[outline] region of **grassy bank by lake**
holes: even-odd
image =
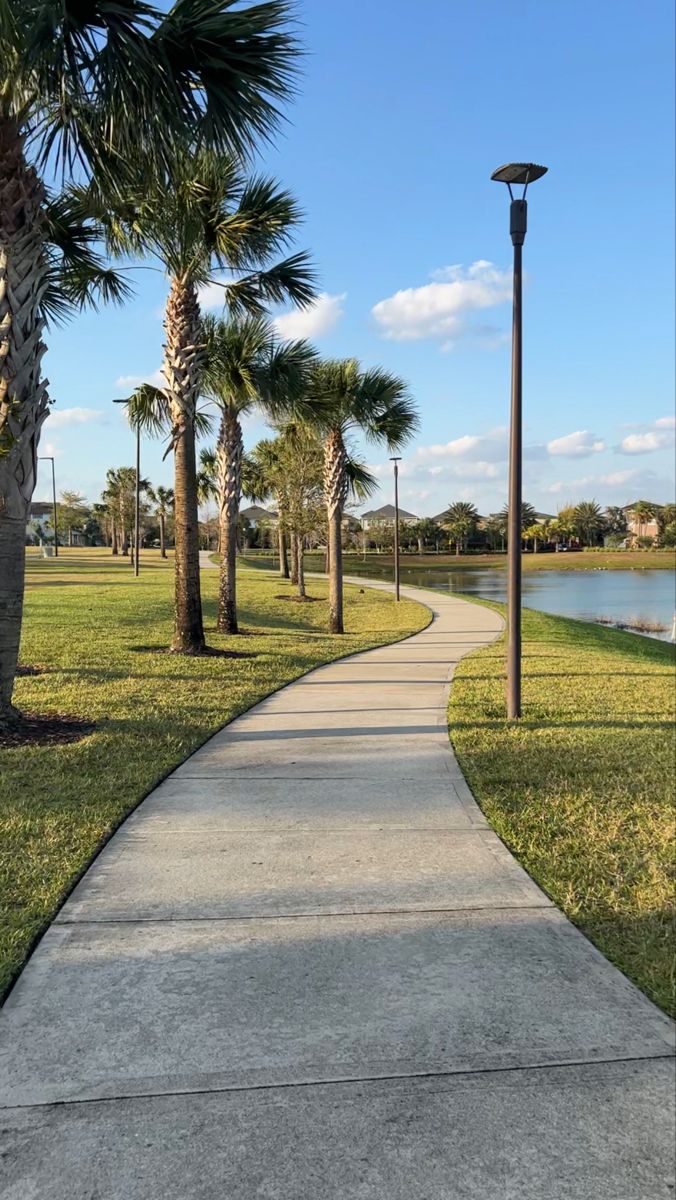
[[[524,615],[524,718],[519,724],[504,718],[504,645],[498,642],[461,661],[455,676],[449,711],[451,736],[460,764],[487,818],[533,877],[590,939],[659,1005],[674,1014],[674,790],[675,784],[674,689],[674,648],[662,643],[528,610]]]
[[[558,553],[526,553],[522,555],[523,572],[546,570],[564,571],[579,570],[676,570],[676,551],[638,551],[605,551]],[[466,554],[457,556],[453,554],[427,555],[402,554],[401,564],[406,570],[435,571],[451,571],[487,567],[507,570],[507,558],[505,554]],[[393,555],[368,552],[365,558],[361,553],[344,553],[344,564],[346,573],[369,575],[369,568],[375,567],[380,571],[394,566]],[[243,555],[243,561],[249,566],[270,568],[273,562],[270,552],[255,552]],[[324,571],[324,553],[308,552],[306,559],[306,570]]]
[[[243,574],[239,586],[243,636],[228,639],[214,632],[218,572],[202,573],[208,644],[237,651],[241,658],[183,657],[161,652],[170,640],[173,594],[173,564],[147,552],[139,580],[134,579],[128,561],[98,550],[62,551],[58,561],[28,556],[26,606],[21,662],[42,672],[18,679],[14,702],[25,712],[70,715],[94,722],[95,730],[75,744],[27,746],[0,749],[0,994],[6,990],[36,937],[53,916],[61,900],[106,837],[145,794],[214,731],[267,694],[322,662],[412,633],[428,624],[429,612],[408,600],[397,607],[387,593],[346,588],[345,637],[325,633],[328,616],[325,580],[310,580],[308,591],[320,601],[301,606],[276,597],[292,595],[292,587],[270,573]]]

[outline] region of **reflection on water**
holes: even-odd
[[[667,626],[667,631],[656,636],[669,639],[676,603],[674,571],[668,570],[577,570],[564,571],[540,569],[523,574],[523,601],[526,606],[549,613],[594,621],[602,617],[625,623],[641,618]],[[506,600],[507,570],[488,567],[479,567],[446,571],[441,569],[408,568],[402,564],[401,573],[402,583],[468,594],[502,602]],[[371,560],[362,566],[349,565],[348,572],[388,578],[392,576],[392,566],[379,567]]]

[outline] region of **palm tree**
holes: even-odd
[[[350,484],[347,441],[352,433],[360,432],[371,443],[383,445],[390,451],[399,450],[417,429],[419,422],[417,411],[402,380],[381,368],[363,369],[355,358],[340,360],[329,360],[319,363],[313,372],[312,391],[322,408],[316,424],[324,436],[324,495],[328,519],[329,583],[329,628],[332,633],[344,633],[343,611],[342,520]]]
[[[596,544],[598,537],[606,528],[606,520],[599,504],[594,500],[582,501],[577,504],[574,511],[574,519],[576,531],[583,542],[590,546]]]
[[[527,502],[523,502],[521,508],[521,529],[522,531],[536,522],[536,511],[532,505]],[[508,525],[509,506],[505,505],[497,516],[505,537],[507,537]]]
[[[149,497],[156,507],[156,513],[159,522],[160,542],[160,554],[161,558],[166,559],[166,519],[174,502],[174,494],[173,489],[159,485],[153,488],[148,488],[148,493]]]
[[[476,508],[470,501],[458,501],[449,505],[444,517],[444,526],[455,541],[456,556],[460,554],[461,548],[465,548],[467,539],[478,522],[479,514]]]
[[[638,526],[638,535],[640,538],[643,534],[644,525],[655,515],[655,506],[652,502],[645,500],[638,500],[632,507],[632,515],[634,520]]]
[[[279,342],[272,326],[262,317],[252,316],[226,320],[204,319],[202,339],[206,348],[206,362],[203,379],[203,393],[220,408],[221,418],[217,445],[218,475],[217,491],[220,514],[220,542],[222,554],[219,587],[217,626],[222,633],[237,633],[236,576],[237,526],[242,488],[243,437],[241,418],[256,408],[271,422],[277,422],[285,417],[313,414],[308,395],[309,370],[317,355],[305,341]]]
[[[528,541],[532,541],[534,554],[538,552],[538,545],[541,540],[543,540],[545,532],[544,527],[536,522],[535,522],[523,530],[523,537]]]
[[[172,651],[199,655],[205,648],[200,590],[198,508],[196,485],[195,413],[206,357],[197,288],[210,282],[214,271],[230,273],[224,285],[224,299],[233,311],[260,313],[266,303],[287,300],[303,306],[314,296],[313,277],[306,254],[296,254],[280,262],[272,263],[300,220],[300,211],[291,196],[270,179],[247,178],[234,159],[208,151],[177,156],[170,171],[149,183],[143,180],[128,185],[125,195],[107,218],[104,209],[97,210],[107,229],[109,250],[118,255],[153,258],[162,264],[171,281],[165,312],[164,389],[146,388],[146,397],[154,395],[159,409],[164,406],[171,423],[171,445],[174,452],[175,618]]]
[[[291,11],[285,0],[274,0],[234,9],[228,0],[175,0],[168,13],[140,0],[2,0],[0,11],[0,247],[0,325],[4,333],[0,347],[0,561],[0,723],[16,720],[11,701],[21,628],[24,579],[24,534],[35,482],[39,436],[49,408],[48,386],[41,373],[46,320],[71,305],[81,306],[91,293],[84,268],[95,259],[95,236],[77,257],[65,245],[57,255],[61,292],[55,279],[55,253],[64,224],[53,229],[44,177],[56,169],[61,179],[96,180],[100,189],[114,189],[125,165],[143,163],[146,179],[165,171],[177,144],[201,144],[243,153],[272,131],[279,117],[276,106],[292,92],[297,43],[284,28]],[[112,276],[98,273],[97,295],[103,300],[123,295]]]

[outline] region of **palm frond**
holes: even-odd
[[[62,323],[73,312],[88,307],[96,309],[102,304],[111,303],[123,304],[133,293],[130,284],[117,272],[107,265],[99,250],[102,230],[94,216],[88,211],[84,194],[73,190],[67,190],[57,197],[48,197],[43,209],[46,234],[46,254],[45,289],[42,300],[42,308],[48,320],[54,323]]]
[[[307,252],[299,252],[268,269],[251,273],[226,285],[225,292],[225,302],[232,315],[263,315],[271,304],[281,304],[289,301],[301,307],[307,306],[315,298],[317,277]]]
[[[207,145],[246,156],[261,139],[269,138],[281,119],[278,104],[292,94],[301,49],[289,26],[293,8],[284,0],[235,7],[234,0],[176,0],[168,12],[139,0],[24,0],[12,27],[5,22],[4,67],[14,66],[11,78],[15,109],[33,113],[32,129],[40,159],[72,173],[79,165],[112,183],[120,166],[130,159],[142,160],[155,170],[165,169],[177,144]]]
[[[349,454],[346,466],[349,488],[349,498],[356,503],[360,503],[368,499],[377,491],[379,486],[377,478],[368,470],[362,461]]]

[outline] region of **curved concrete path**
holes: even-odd
[[[554,909],[486,825],[458,769],[446,735],[448,678],[464,653],[495,638],[500,622],[493,612],[454,598],[405,588],[404,593],[433,606],[434,621],[411,639],[321,668],[266,700],[215,736],[145,800],[89,870],[34,954],[3,1012],[2,1123],[2,1196],[8,1200],[412,1200],[655,1200],[672,1196],[671,1024]]]

